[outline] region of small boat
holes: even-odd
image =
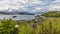
[[[13,16],[13,18],[16,18],[18,16]]]

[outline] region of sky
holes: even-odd
[[[9,8],[10,11],[14,9],[15,10],[23,11],[36,12],[44,12],[53,10],[56,11],[60,11],[60,0],[0,0],[0,10],[8,10]]]

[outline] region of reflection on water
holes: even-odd
[[[11,18],[14,20],[27,20],[31,19],[29,20],[34,19],[35,15],[0,15],[0,19],[5,19],[3,18],[7,19]],[[14,16],[18,16],[14,18],[13,18]]]

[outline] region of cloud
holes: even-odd
[[[45,4],[44,2],[37,0],[29,0],[31,1],[27,0],[4,0],[0,2],[0,10],[8,9],[12,8],[10,9],[18,9],[22,10],[21,9],[26,10],[29,9],[25,7],[28,7],[37,6]]]
[[[49,11],[53,11],[51,10],[56,11],[60,11],[60,0],[55,0],[55,1],[51,3],[51,4],[48,8]]]
[[[60,11],[60,6],[51,5],[48,9],[50,11]]]
[[[37,7],[32,11],[36,12],[42,9],[43,8]]]
[[[11,9],[23,9],[25,7],[21,5],[24,4],[26,1],[18,0],[18,1],[17,0],[4,0],[4,1],[0,2],[0,10],[2,9],[3,10],[7,8],[8,9],[8,8],[11,8]],[[20,1],[20,2],[19,2]]]
[[[49,0],[51,1],[45,0],[45,4],[42,5],[42,7],[40,6],[39,5],[40,9],[38,7],[37,10],[35,9],[32,11],[41,12],[39,11],[43,12],[52,11],[60,11],[60,0]]]
[[[24,11],[37,12],[50,10],[52,9],[55,10],[55,9],[59,10],[60,8],[59,9],[60,6],[60,0],[0,0],[0,10],[4,10],[11,9],[12,11],[12,9]],[[58,8],[58,9],[57,9],[57,8]]]

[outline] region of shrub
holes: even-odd
[[[0,34],[13,34],[10,32],[14,31],[16,23],[16,22],[11,19],[3,19],[5,20],[0,20]]]

